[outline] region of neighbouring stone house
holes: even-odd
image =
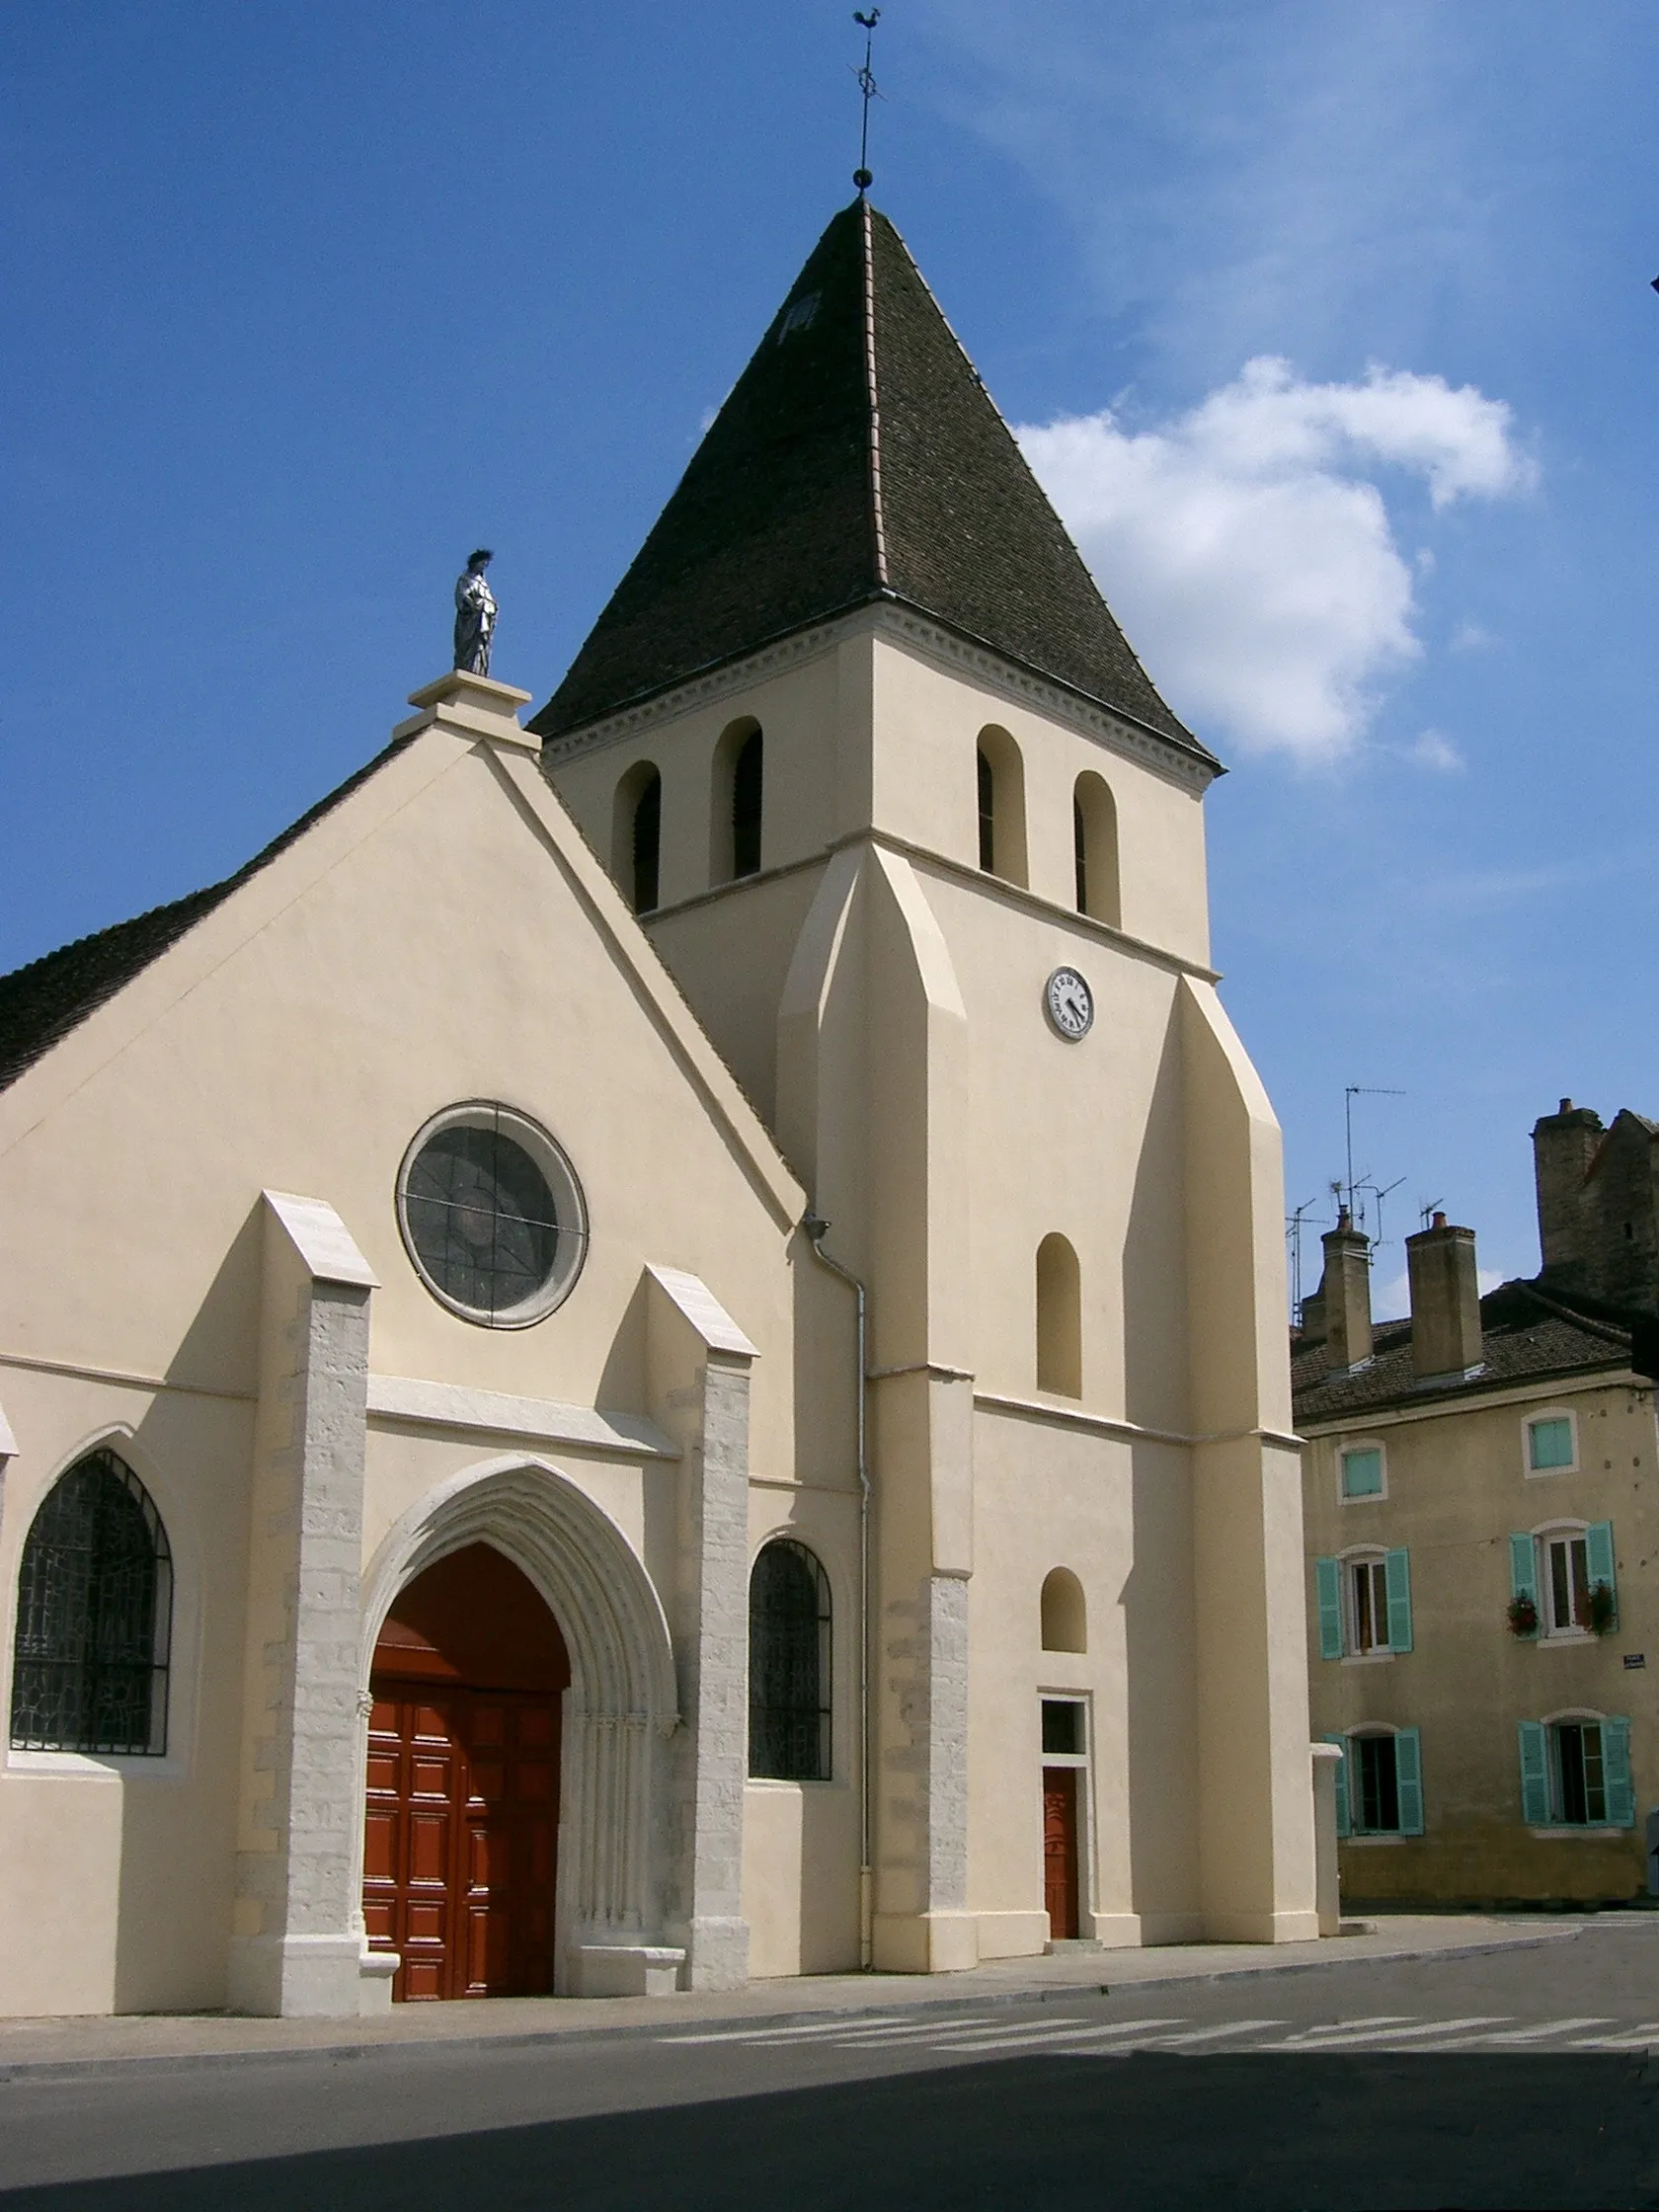
[[[1651,1175],[1651,1124],[1621,1113],[1610,1130],[1567,1101],[1534,1130],[1542,1270],[1478,1296],[1474,1235],[1440,1217],[1407,1242],[1411,1310],[1407,1319],[1372,1322],[1367,1240],[1345,1219],[1324,1237],[1324,1278],[1292,1344],[1297,1426],[1304,1439],[1313,1729],[1344,1751],[1338,1803],[1345,1899],[1462,1901],[1625,1898],[1647,1886],[1645,1810],[1659,1799],[1659,1452],[1653,1380],[1659,1371],[1654,1276],[1628,1264]]]

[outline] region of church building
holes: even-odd
[[[10,1721],[0,1774],[0,2006],[15,2014],[203,2009],[345,2017],[407,1999],[713,1989],[824,1970],[948,1971],[1067,1941],[1289,1940],[1316,1934],[1299,1450],[1291,1431],[1279,1132],[1209,964],[1203,795],[1220,768],[1153,689],[893,227],[862,196],[832,218],[647,540],[549,701],[461,669],[429,682],[368,763],[232,878],[64,948],[0,981],[0,1690]]]

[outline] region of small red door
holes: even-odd
[[[1044,1846],[1045,1901],[1051,1926],[1051,1940],[1075,1939],[1079,1932],[1078,1905],[1078,1869],[1077,1768],[1044,1768]]]

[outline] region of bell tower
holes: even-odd
[[[547,775],[635,905],[641,923],[830,1224],[829,1249],[869,1291],[865,1390],[872,1505],[867,1643],[873,1962],[923,1971],[1040,1947],[1044,1688],[1063,1677],[1090,1762],[1078,1836],[1080,1918],[1101,1941],[1314,1933],[1298,1455],[1290,1430],[1278,1127],[1220,1002],[1210,967],[1202,796],[1222,766],[1167,708],[1135,656],[892,224],[861,197],[833,217],[560,687],[533,720]],[[800,1347],[797,1479],[843,1481],[846,1379],[834,1347]],[[1040,1639],[1039,1593],[1056,1567],[1075,1577],[1090,1623],[1084,1652],[1051,1664]]]

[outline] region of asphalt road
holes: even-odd
[[[1575,1939],[1473,1957],[1366,1964],[999,2004],[659,2027],[525,2043],[378,2047],[351,2055],[114,2064],[93,2074],[0,2080],[0,2205],[95,2212],[426,2212],[426,2207],[641,2212],[736,2207],[1138,2207],[1659,2206],[1659,1918],[1603,1919]]]

